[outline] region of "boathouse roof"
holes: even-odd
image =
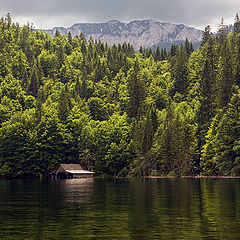
[[[74,174],[91,174],[89,173],[94,174],[94,172],[83,170],[67,170],[66,172]]]
[[[66,171],[79,170],[77,171],[82,170],[83,170],[83,169],[80,164],[60,164],[61,167]]]
[[[84,170],[83,169],[80,164],[60,164],[58,168],[54,171],[49,174],[56,174],[60,172],[64,172],[74,174],[93,174],[95,173],[90,171]]]

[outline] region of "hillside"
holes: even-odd
[[[74,36],[79,35],[82,31],[88,40],[90,36],[95,40],[101,40],[102,42],[106,42],[110,45],[127,42],[134,46],[135,49],[139,49],[140,46],[147,47],[152,47],[159,44],[162,47],[166,47],[167,49],[174,43],[178,44],[182,42],[187,38],[196,46],[200,43],[202,35],[202,31],[194,28],[183,25],[184,24],[177,25],[169,23],[163,23],[153,20],[138,20],[132,21],[128,23],[124,23],[116,20],[113,20],[106,23],[81,23],[75,24],[69,28],[57,27],[52,29],[44,30],[44,32],[49,32],[53,36],[58,29],[61,34],[67,35],[69,31]]]
[[[223,24],[215,37],[206,31],[200,48],[194,52],[188,41],[179,47],[174,44],[169,52],[158,48],[154,50],[146,49],[136,52],[130,44],[107,46],[101,42],[86,41],[83,37],[74,37],[57,34],[53,37],[42,32],[34,32],[28,24],[21,28],[12,22],[10,18],[0,20],[0,48],[0,176],[12,178],[49,175],[60,163],[80,163],[84,169],[94,171],[96,175],[107,176],[147,176],[151,175],[172,176],[203,175],[240,176],[240,21],[235,23],[234,31],[228,34]]]

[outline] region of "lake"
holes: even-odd
[[[200,179],[188,178],[150,179],[97,179],[41,180],[0,180],[0,240],[41,240],[45,239],[62,240],[81,239],[85,240],[104,239],[134,239],[138,240],[159,239],[240,239],[240,179],[222,179],[204,178]]]

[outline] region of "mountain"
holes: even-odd
[[[176,43],[178,44],[186,40],[186,37],[190,41],[196,46],[200,43],[202,35],[202,31],[194,28],[186,26],[182,24],[177,25],[169,23],[163,23],[153,20],[138,20],[132,21],[128,23],[124,23],[117,20],[113,20],[105,23],[81,23],[75,24],[69,28],[58,27],[52,28],[54,29],[42,30],[45,32],[49,32],[53,36],[58,29],[61,34],[67,35],[69,31],[74,36],[79,35],[82,31],[88,40],[90,36],[95,40],[101,40],[102,42],[106,42],[110,45],[127,42],[133,45],[135,49],[139,49],[140,46],[147,47],[153,47],[157,45],[168,48],[171,44]]]

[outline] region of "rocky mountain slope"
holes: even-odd
[[[82,31],[88,40],[92,36],[93,40],[101,40],[102,42],[106,42],[110,45],[127,42],[133,45],[136,50],[141,46],[146,47],[150,47],[158,45],[162,46],[167,47],[173,43],[179,43],[183,41],[187,38],[196,46],[201,40],[202,35],[202,31],[199,30],[192,27],[189,27],[182,24],[177,25],[169,23],[163,23],[153,20],[138,20],[132,21],[128,23],[124,23],[116,20],[113,20],[106,23],[81,23],[75,24],[69,28],[57,27],[52,29],[44,30],[44,32],[48,32],[53,36],[58,28],[61,34],[66,34],[70,31],[73,36],[79,35]]]

